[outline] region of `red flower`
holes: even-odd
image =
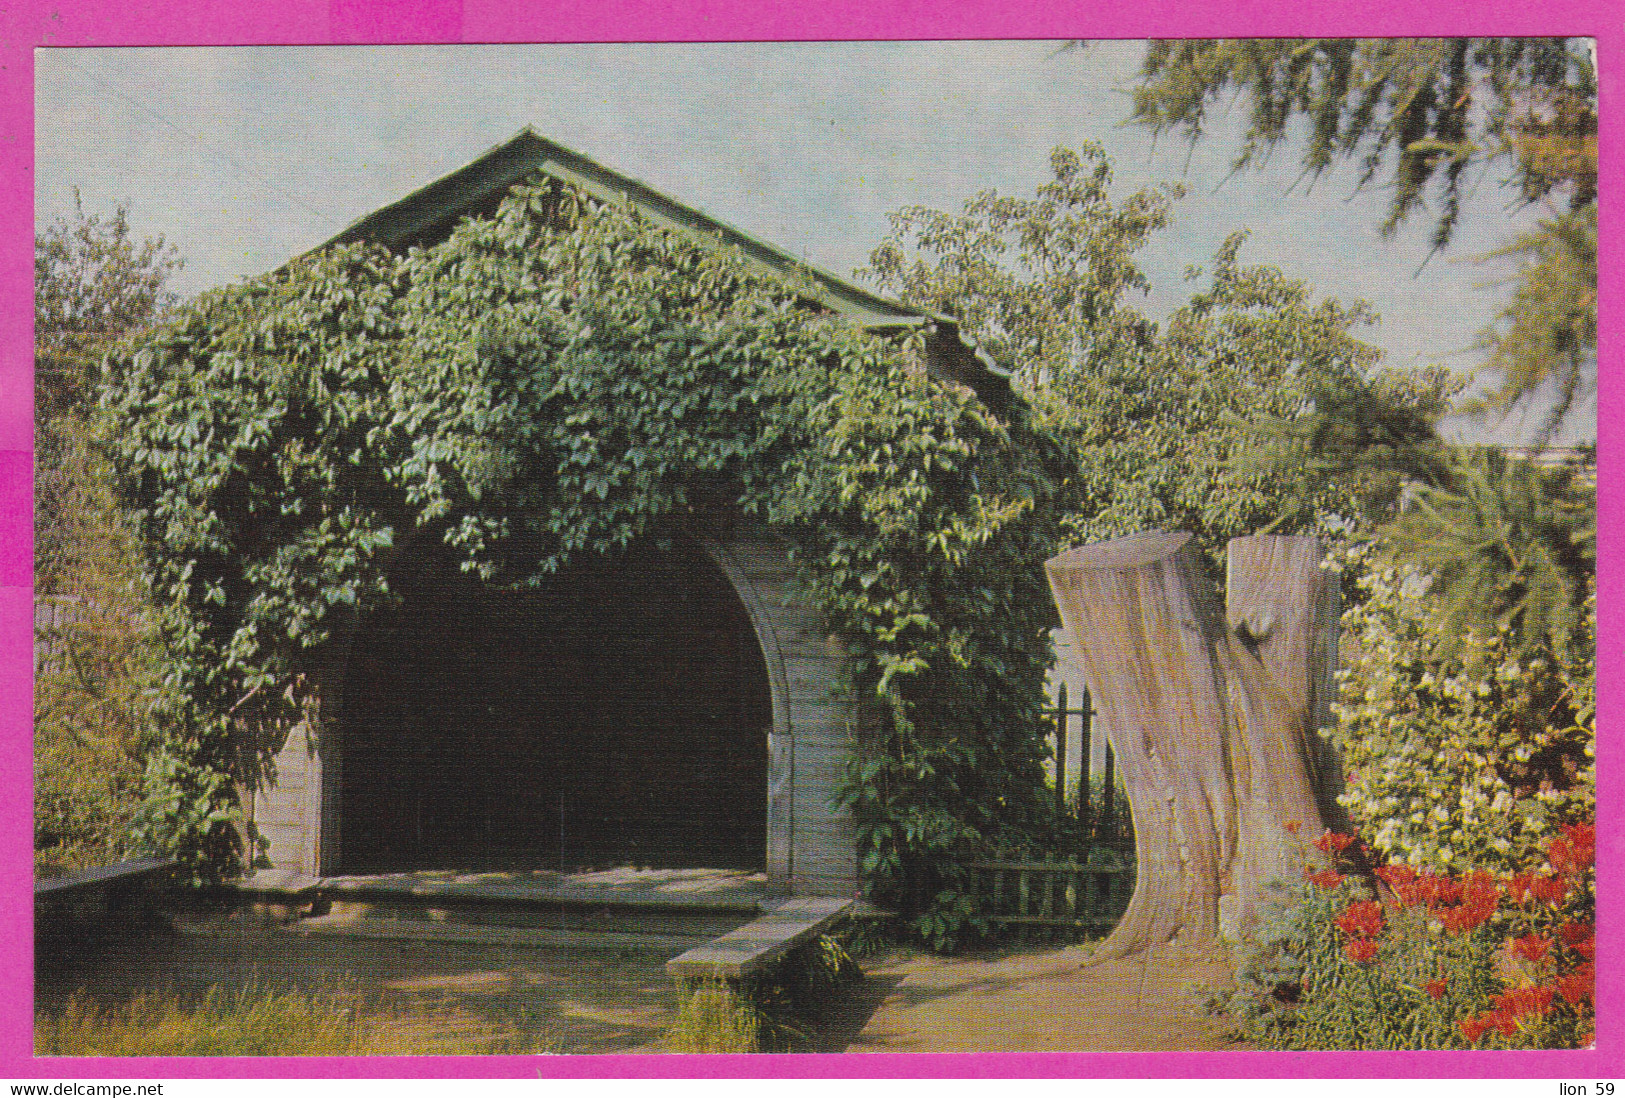
[[[1359,937],[1351,940],[1344,947],[1345,954],[1353,961],[1360,964],[1370,963],[1376,956],[1378,949],[1376,944],[1368,938]]]
[[[1373,872],[1389,886],[1401,904],[1409,906],[1421,901],[1421,892],[1417,882],[1417,871],[1409,865],[1401,863],[1395,863],[1377,867]]]
[[[1563,945],[1572,950],[1587,960],[1593,959],[1595,950],[1594,933],[1594,924],[1590,922],[1581,922],[1577,923],[1566,923],[1558,930],[1558,936]]]
[[[1543,1016],[1550,1012],[1554,991],[1552,987],[1542,986],[1528,986],[1507,991],[1495,997],[1493,1001],[1498,1013],[1514,1018],[1532,1014]]]
[[[1316,849],[1328,854],[1340,853],[1353,843],[1353,836],[1336,833],[1328,830],[1312,842]]]
[[[1555,983],[1557,992],[1567,1001],[1576,1006],[1593,1001],[1594,994],[1594,965],[1589,963],[1577,967],[1568,974],[1557,979]]]
[[[1533,962],[1538,962],[1546,956],[1551,944],[1551,939],[1531,933],[1520,938],[1514,939],[1509,943],[1512,951],[1515,955]]]
[[[1326,890],[1334,888],[1341,884],[1345,879],[1343,875],[1334,870],[1329,869],[1324,871],[1307,873],[1307,878],[1315,887]]]
[[[1547,856],[1554,869],[1561,874],[1580,875],[1591,865],[1594,859],[1595,827],[1589,824],[1564,825],[1562,835],[1550,840],[1547,847]]]
[[[1300,821],[1294,820],[1284,822],[1283,827],[1288,834],[1297,835],[1302,826]]]
[[[1383,925],[1383,914],[1380,905],[1375,901],[1368,900],[1350,904],[1335,920],[1336,925],[1352,938],[1375,937],[1381,933]]]
[[[1577,849],[1583,852],[1594,854],[1595,840],[1595,824],[1587,822],[1583,822],[1575,824],[1562,825],[1561,829],[1565,836]]]
[[[1541,876],[1533,879],[1530,886],[1531,893],[1537,899],[1555,906],[1560,905],[1567,893],[1567,885],[1561,877],[1553,877]]]
[[[1397,889],[1399,885],[1415,881],[1417,877],[1417,871],[1410,865],[1403,863],[1392,863],[1378,867],[1373,870],[1374,874],[1390,886]]]
[[[1566,946],[1572,948],[1586,940],[1594,938],[1594,924],[1590,922],[1566,922],[1558,930],[1559,940]]]
[[[1461,901],[1462,889],[1460,882],[1450,877],[1429,872],[1420,876],[1417,883],[1420,895],[1430,908]]]
[[[1492,902],[1465,903],[1460,906],[1438,909],[1436,913],[1447,931],[1454,934],[1470,933],[1489,919],[1494,913],[1497,905]]]
[[[1417,882],[1417,871],[1403,862],[1392,862],[1386,866],[1379,866],[1372,870],[1394,893],[1402,905],[1409,906],[1422,900],[1422,888]]]
[[[1563,837],[1554,837],[1546,847],[1547,858],[1555,871],[1565,875],[1582,871],[1585,866],[1579,865],[1579,856],[1569,841]]]
[[[1515,1018],[1506,1011],[1498,1010],[1460,1020],[1458,1024],[1469,1041],[1475,1044],[1485,1031],[1494,1029],[1507,1036],[1511,1036],[1516,1032],[1517,1024]]]
[[[1522,904],[1530,896],[1533,877],[1532,873],[1524,872],[1509,877],[1505,884],[1506,894],[1512,902]]]
[[[1462,891],[1463,904],[1476,905],[1488,904],[1492,908],[1498,904],[1500,896],[1498,885],[1493,877],[1487,873],[1476,870],[1465,876]]]
[[[1428,982],[1425,986],[1425,990],[1428,996],[1433,999],[1439,999],[1444,997],[1448,989],[1448,985],[1447,981],[1440,979],[1435,979]]]

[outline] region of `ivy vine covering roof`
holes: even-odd
[[[528,127],[467,165],[356,221],[322,246],[367,241],[398,251],[443,241],[462,218],[492,213],[510,188],[537,173],[576,188],[599,201],[633,209],[650,222],[700,241],[736,248],[757,269],[795,284],[808,303],[837,312],[864,329],[877,331],[924,330],[933,372],[971,386],[984,399],[1000,404],[1008,395],[1008,374],[962,341],[954,318],[910,308],[803,261],[784,251],[537,134]]]

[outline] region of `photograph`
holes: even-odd
[[[32,860],[31,1061],[208,1074],[208,1058],[414,1058],[419,1076],[454,1057],[532,1076],[583,1057],[608,1076],[730,1052],[739,1075],[825,1062],[838,1075],[934,1053],[1012,1070],[1231,1072],[1281,1053],[1372,1053],[1355,1074],[1596,1071],[1598,1034],[1598,687],[1599,269],[1602,140],[1595,19],[1567,37],[906,37],[890,40],[32,45],[33,287]]]

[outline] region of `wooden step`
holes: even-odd
[[[666,934],[485,925],[412,919],[373,919],[341,914],[301,919],[284,927],[288,932],[303,935],[328,935],[374,939],[465,944],[497,947],[602,951],[676,952],[691,948],[709,936],[701,934]]]
[[[401,901],[389,897],[365,900],[335,899],[311,912],[338,921],[340,917],[353,920],[392,921],[535,929],[584,934],[609,932],[625,934],[686,937],[706,941],[741,926],[758,912],[745,913],[707,909],[676,911],[659,909],[553,908],[484,902],[478,903],[459,902],[456,898],[431,902]]]
[[[689,950],[666,963],[668,974],[685,979],[734,979],[761,974],[797,947],[813,939],[854,908],[854,900],[836,897],[800,897],[777,904],[760,917],[708,943]]]

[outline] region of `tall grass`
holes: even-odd
[[[824,935],[802,946],[782,962],[772,977],[734,981],[717,978],[678,985],[678,1003],[675,1019],[660,1043],[663,1051],[700,1053],[713,1052],[797,1051],[814,1049],[818,1041],[818,1016],[852,984],[862,980],[863,972],[837,936]]]
[[[445,1011],[434,1012],[370,1003],[357,992],[336,988],[305,991],[251,985],[234,990],[215,985],[200,998],[187,999],[169,991],[141,992],[124,1005],[110,1008],[82,996],[73,997],[60,1009],[35,1012],[35,1055],[133,1057],[164,1056],[330,1056],[523,1053],[547,1051],[538,1037],[492,1027]]]
[[[750,995],[720,979],[679,986],[678,1007],[674,1022],[662,1041],[663,1050],[671,1052],[696,1053],[734,1053],[758,1051],[761,1047],[763,1019]]]

